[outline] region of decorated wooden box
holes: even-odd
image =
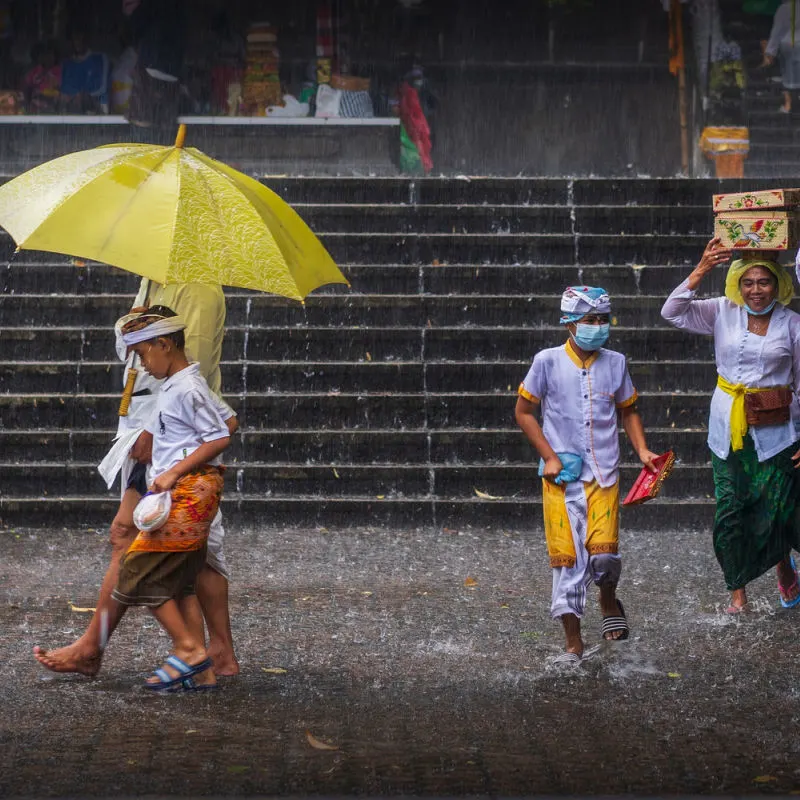
[[[794,188],[734,193],[713,195],[713,210],[715,214],[720,212],[735,211],[743,212],[792,208],[800,206],[800,189]]]
[[[772,211],[728,212],[715,215],[714,228],[714,236],[720,238],[722,246],[731,248],[746,249],[787,250],[796,248],[799,242],[800,226],[800,212],[785,211]]]

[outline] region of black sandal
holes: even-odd
[[[630,630],[627,621],[623,606],[620,600],[616,599],[620,614],[617,616],[611,616],[603,617],[601,631],[602,638],[608,641],[620,641],[628,639]],[[618,631],[622,632],[620,636],[615,638],[606,635]]]

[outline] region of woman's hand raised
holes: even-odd
[[[688,288],[692,290],[696,289],[706,274],[719,265],[729,261],[733,253],[733,249],[722,247],[720,238],[716,237],[710,240],[706,246],[699,263],[690,275],[688,281]]]

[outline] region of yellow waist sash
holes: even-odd
[[[723,391],[733,397],[730,419],[730,433],[732,450],[737,451],[743,448],[744,437],[748,429],[746,418],[744,401],[745,395],[769,390],[777,387],[747,387],[742,384],[733,384],[718,374],[717,386]]]

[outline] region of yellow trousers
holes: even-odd
[[[574,567],[576,562],[575,540],[583,541],[583,545],[590,556],[604,553],[617,554],[619,533],[619,481],[610,487],[600,487],[596,480],[589,482],[578,481],[558,486],[547,480],[543,480],[543,503],[545,534],[551,567]],[[586,536],[574,536],[572,531]]]

